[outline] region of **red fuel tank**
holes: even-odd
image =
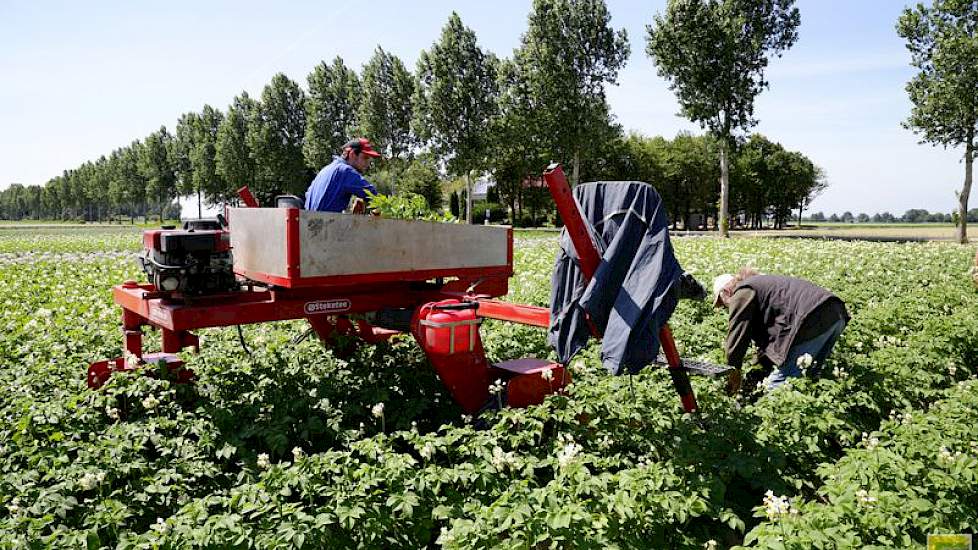
[[[479,340],[478,330],[481,319],[476,316],[475,306],[453,300],[432,303],[419,322],[425,349],[429,354],[450,355],[475,351]]]
[[[469,414],[475,414],[489,399],[489,369],[479,334],[479,326],[481,319],[476,316],[476,304],[465,303],[454,299],[425,304],[418,310],[412,331],[442,381],[457,403]]]

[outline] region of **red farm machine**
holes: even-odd
[[[181,381],[191,381],[194,376],[177,354],[188,347],[199,351],[198,329],[306,318],[314,332],[328,345],[339,335],[354,335],[371,344],[407,332],[414,336],[453,398],[467,412],[476,413],[490,402],[490,387],[498,380],[503,382],[506,405],[519,407],[541,402],[547,394],[562,390],[571,379],[564,364],[529,358],[488,364],[478,329],[483,318],[548,328],[551,312],[543,307],[515,304],[497,300],[508,293],[508,280],[513,274],[513,236],[511,227],[434,223],[308,211],[296,207],[260,208],[246,188],[240,192],[247,207],[228,209],[226,222],[174,230],[148,230],[143,235],[145,249],[139,260],[149,277],[148,284],[129,280],[113,287],[113,298],[122,307],[123,357],[90,364],[87,383],[93,388],[101,387],[114,371],[128,370],[146,363],[163,363]],[[543,175],[580,259],[581,273],[589,281],[601,261],[560,165],[551,165]],[[658,334],[672,380],[686,412],[698,408],[687,374],[692,367],[681,360],[668,325]],[[144,354],[142,329],[148,325],[162,332],[162,352]]]

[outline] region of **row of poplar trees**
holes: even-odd
[[[3,214],[101,219],[110,212],[144,212],[152,205],[161,215],[176,195],[196,195],[202,204],[234,200],[236,188],[247,183],[264,202],[279,193],[302,194],[313,176],[351,135],[369,136],[385,156],[373,178],[391,182],[386,188],[421,191],[434,206],[440,199],[439,177],[445,174],[469,181],[472,174],[489,173],[497,183],[496,193],[514,216],[536,190],[525,182],[553,160],[567,165],[572,185],[583,179],[634,179],[653,182],[663,194],[673,221],[688,221],[693,212],[715,217],[725,235],[731,210],[744,225],[755,226],[768,217],[783,226],[793,208],[801,210],[824,185],[824,178],[811,161],[760,136],[744,137],[755,124],[754,99],[768,86],[764,76],[769,59],[793,46],[801,19],[793,0],[672,0],[647,28],[646,51],[677,95],[682,114],[708,131],[706,137],[680,136],[673,140],[624,135],[612,117],[605,93],[631,54],[626,31],[613,29],[604,0],[534,0],[520,44],[509,58],[500,59],[480,47],[475,34],[453,13],[432,47],[421,52],[413,74],[398,57],[378,47],[359,75],[339,58],[317,66],[308,77],[306,89],[282,74],[275,75],[257,99],[242,92],[224,111],[205,105],[201,111],[182,115],[172,133],[164,126],[145,138],[52,179],[43,189],[18,189],[20,200],[0,199]]]

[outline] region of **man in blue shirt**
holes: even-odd
[[[376,188],[363,178],[362,174],[369,166],[372,159],[381,155],[371,148],[370,142],[364,138],[358,138],[345,143],[340,157],[334,157],[333,162],[322,169],[313,180],[306,193],[305,209],[330,212],[344,212],[352,195],[367,199],[366,191],[376,194]]]

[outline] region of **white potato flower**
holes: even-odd
[[[152,393],[142,400],[142,404],[147,410],[151,410],[156,408],[159,404],[159,400]]]
[[[266,469],[270,467],[270,462],[268,453],[262,453],[257,456],[256,465],[261,469]]]
[[[494,468],[498,470],[502,470],[506,468],[512,468],[515,464],[515,456],[513,452],[504,452],[499,446],[494,447],[490,461]]]
[[[150,527],[155,531],[161,534],[165,534],[169,532],[170,528],[169,524],[162,518],[158,517],[155,523]]]
[[[797,510],[791,506],[790,500],[787,497],[774,495],[773,491],[768,490],[765,494],[763,501],[765,508],[765,513],[770,521],[789,514],[797,514]]]
[[[797,366],[803,371],[804,371],[811,367],[813,363],[813,358],[810,354],[806,353],[799,357],[796,362]]]
[[[83,490],[87,491],[92,489],[97,486],[98,480],[97,476],[91,472],[86,472],[79,481],[79,485]]]
[[[557,456],[558,463],[560,467],[564,467],[571,463],[583,448],[571,440],[570,442],[566,443]]]

